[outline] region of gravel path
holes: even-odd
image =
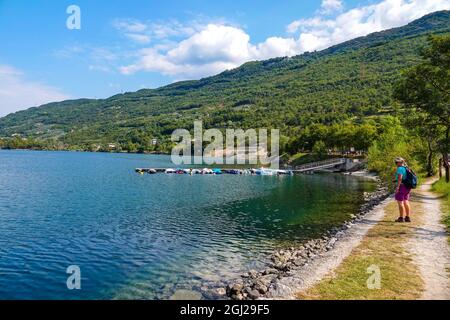
[[[417,191],[414,198],[415,201],[420,201],[423,205],[424,212],[422,216],[418,217],[420,220],[420,226],[415,228],[413,237],[408,244],[408,248],[413,255],[414,262],[419,268],[423,279],[425,283],[425,290],[422,299],[431,300],[446,300],[450,299],[450,287],[449,274],[447,271],[450,267],[450,250],[447,239],[447,234],[444,226],[441,222],[442,217],[440,203],[438,196],[430,192],[431,184],[435,181],[429,181],[420,187]]]

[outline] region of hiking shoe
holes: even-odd
[[[405,222],[404,218],[400,217],[394,222],[401,223]]]
[[[410,223],[411,221],[410,217],[406,217],[404,220],[404,222]]]

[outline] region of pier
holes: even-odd
[[[294,173],[298,173],[311,172],[318,171],[326,169],[330,169],[334,168],[341,167],[347,163],[350,159],[342,158],[337,158],[335,159],[329,159],[327,160],[314,162],[297,166],[292,170]]]

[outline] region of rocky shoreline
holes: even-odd
[[[341,226],[328,231],[325,235],[317,239],[313,239],[298,247],[294,247],[278,250],[271,255],[269,265],[264,270],[260,271],[252,270],[246,274],[242,275],[239,280],[229,284],[224,288],[218,288],[216,293],[233,300],[245,300],[268,299],[274,298],[272,292],[279,291],[279,282],[283,279],[293,275],[307,266],[317,257],[333,249],[336,243],[346,235],[346,231],[359,221],[376,206],[389,197],[390,193],[387,188],[379,182],[376,191],[369,193],[365,193],[365,202],[361,207],[358,214],[352,215],[351,219]]]

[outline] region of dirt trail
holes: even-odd
[[[430,192],[431,184],[435,181],[428,181],[415,192],[414,201],[422,202],[424,214],[416,218],[420,219],[420,226],[415,229],[411,241],[407,244],[407,248],[413,255],[414,262],[419,268],[423,279],[425,283],[425,290],[422,299],[442,300],[446,300],[450,299],[450,286],[449,275],[447,271],[450,267],[450,248],[447,239],[447,234],[444,226],[441,222],[442,216],[440,202],[438,196]]]

